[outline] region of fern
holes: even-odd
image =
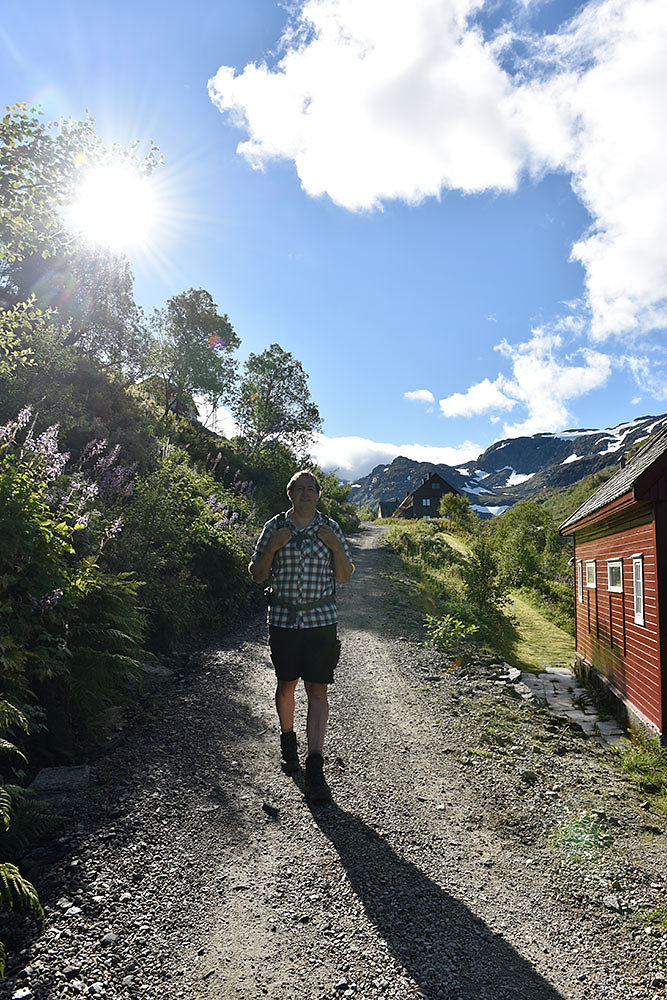
[[[0,737],[0,755],[12,756],[19,759],[23,763],[27,765],[28,761],[26,757],[21,750],[20,750],[12,743]]]
[[[8,863],[0,863],[0,910],[6,912],[15,909],[26,909],[34,911],[44,920],[44,912],[35,889],[31,883],[21,875],[17,867]]]
[[[25,715],[16,707],[3,699],[0,699],[0,729],[6,729],[13,725],[19,726],[23,731],[28,732],[28,723]]]
[[[0,821],[4,830],[7,831],[10,827],[13,804],[12,797],[8,789],[4,786],[0,786]]]
[[[4,787],[11,797],[11,807],[9,823],[4,830],[0,827],[0,857],[13,858],[28,850],[59,827],[63,821],[61,817],[51,812],[47,805],[35,797],[33,792],[16,786],[9,785]]]

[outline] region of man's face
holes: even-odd
[[[310,506],[315,507],[319,498],[319,495],[315,481],[310,477],[305,475],[300,477],[292,484],[290,492],[290,498],[295,508],[299,507]]]

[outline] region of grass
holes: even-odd
[[[541,672],[547,665],[560,666],[570,666],[574,657],[574,639],[567,632],[545,619],[538,611],[519,596],[516,592],[512,592],[508,609],[515,620],[514,636],[510,638],[508,647],[502,650],[509,662],[522,669],[534,672]]]
[[[584,815],[576,819],[570,819],[559,826],[553,833],[551,839],[552,846],[575,858],[580,858],[599,853],[611,844],[611,839],[601,828],[598,820],[588,814]]]
[[[643,793],[654,797],[654,803],[657,811],[667,815],[667,747],[662,746],[658,737],[639,731],[632,733],[629,739],[622,739],[615,748],[620,757],[621,766],[633,782]]]
[[[466,539],[443,529],[438,522],[408,522],[392,525],[386,537],[387,542],[402,560],[405,569],[420,592],[421,604],[424,613],[438,616],[449,615],[466,623],[476,618],[464,601],[461,568],[469,553],[469,545]],[[485,643],[508,662],[524,670],[539,672],[547,665],[569,666],[574,657],[574,641],[572,636],[548,620],[517,592],[512,592],[507,616],[498,616],[492,627],[483,629]]]
[[[647,924],[658,928],[664,932],[667,932],[667,906],[662,905],[651,910],[644,914],[644,922]]]

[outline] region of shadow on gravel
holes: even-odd
[[[355,816],[333,804],[325,808],[310,808],[314,820],[336,850],[347,872],[349,880],[368,916],[400,962],[420,988],[422,996],[431,1000],[563,1000],[562,995],[533,969],[531,965],[469,909],[442,889],[415,866],[395,853],[382,837]]]
[[[74,929],[82,940],[82,969],[94,964],[94,947],[83,943],[88,931],[97,947],[103,931],[95,929],[102,922],[124,936],[135,934],[133,909],[128,908],[123,916],[109,909],[123,890],[142,896],[142,883],[159,890],[151,905],[168,907],[171,894],[190,900],[195,908],[208,891],[196,867],[173,865],[173,857],[196,858],[206,835],[215,843],[223,829],[227,838],[244,839],[247,810],[234,793],[243,776],[245,746],[256,746],[266,728],[260,714],[252,708],[245,657],[253,654],[265,626],[251,622],[244,633],[235,633],[198,655],[194,665],[145,697],[145,705],[118,747],[92,760],[93,780],[89,790],[72,795],[58,808],[66,824],[52,839],[22,856],[21,870],[35,885],[47,913],[47,927]],[[7,980],[0,984],[0,1000],[16,989],[15,975],[34,959],[31,949],[43,936],[40,922],[18,910],[0,919],[8,955]],[[51,944],[50,966],[30,982],[39,982],[35,1000],[49,1000],[61,995],[61,982],[56,975],[69,962],[59,959],[59,946]],[[80,916],[65,918],[57,900],[63,896],[80,906]],[[150,919],[156,950],[164,946],[159,912]],[[96,880],[107,881],[117,892],[91,889]],[[103,903],[94,902],[98,891],[108,896]],[[183,906],[184,921],[188,916],[188,905]]]

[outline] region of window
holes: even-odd
[[[440,488],[440,483],[436,482],[433,482],[432,485],[432,489],[437,490],[441,489]]]
[[[589,589],[595,589],[596,585],[596,565],[594,561],[592,562],[586,562],[586,587]]]
[[[583,565],[581,561],[577,561],[577,593],[579,603],[583,602]]]
[[[643,569],[643,556],[633,556],[633,581],[634,603],[634,620],[636,624],[645,625],[644,614],[644,592]]]
[[[623,579],[622,560],[610,560],[607,562],[608,584],[608,592],[623,593]]]
[[[430,498],[423,498],[422,501],[422,505],[425,506],[430,506],[431,502]]]

